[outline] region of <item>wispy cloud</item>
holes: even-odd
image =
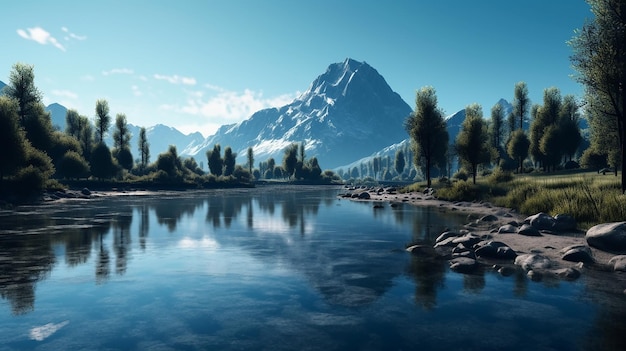
[[[79,96],[75,93],[71,91],[67,90],[52,90],[51,93],[52,95],[63,98],[77,99],[78,97]]]
[[[262,92],[257,92],[247,89],[242,92],[229,91],[216,86],[205,86],[216,93],[206,97],[199,91],[188,91],[185,105],[167,104],[160,105],[160,109],[199,117],[194,120],[195,126],[205,135],[210,135],[221,125],[226,124],[237,123],[248,118],[254,113],[265,108],[280,107],[289,103],[301,93],[299,92],[271,97],[265,97]],[[183,129],[193,130],[193,126],[188,125]]]
[[[196,84],[196,79],[191,77],[186,77],[175,75],[168,75],[154,74],[153,77],[158,80],[164,80],[172,84],[194,85]]]
[[[124,74],[129,75],[134,74],[134,70],[126,68],[116,68],[106,71],[102,71],[102,75],[107,76],[117,74]]]
[[[142,96],[143,94],[140,89],[137,85],[130,86],[134,96]]]
[[[66,36],[63,38],[67,41],[71,40],[72,39],[82,41],[87,39],[87,36],[84,36],[78,35],[70,31],[69,30],[67,27],[61,27],[62,31],[66,33]]]
[[[64,46],[55,38],[47,31],[40,27],[32,27],[34,28],[21,29],[17,29],[17,33],[19,36],[28,40],[32,40],[40,44],[45,45],[50,44],[61,50],[65,52],[66,50]]]

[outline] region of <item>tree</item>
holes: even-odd
[[[103,99],[99,99],[96,103],[96,109],[95,107],[96,115],[95,123],[96,129],[96,141],[100,143],[104,143],[104,138],[110,126],[111,120],[109,113],[109,106],[107,101]]]
[[[221,148],[220,144],[215,144],[213,150],[208,150],[206,153],[210,173],[218,177],[222,175],[223,166],[223,162],[221,156]]]
[[[541,143],[544,136],[549,127],[558,125],[562,104],[562,100],[559,89],[552,87],[544,90],[543,105],[537,107],[533,106],[533,118],[530,129],[530,152],[535,161],[540,163],[542,167],[553,166],[557,163],[562,153],[559,143],[549,143],[545,144],[558,149],[551,149],[541,148]],[[551,138],[558,137],[558,129],[551,131]]]
[[[31,115],[35,106],[41,103],[42,95],[36,87],[34,83],[34,66],[21,63],[17,63],[13,65],[9,78],[9,85],[4,88],[5,94],[16,99],[18,103],[18,112],[20,123],[23,126],[27,116]]]
[[[72,109],[68,109],[66,113],[66,128],[65,132],[69,135],[75,137],[77,140],[80,133],[81,128],[80,123],[80,115],[76,110]]]
[[[235,169],[236,162],[236,158],[237,154],[233,152],[231,147],[227,146],[225,149],[223,161],[224,170],[223,171],[224,176],[228,176],[232,175]]]
[[[149,162],[150,156],[149,141],[148,143],[146,132],[146,128],[142,127],[140,130],[139,138],[138,143],[138,151],[140,152],[141,158],[141,168],[144,169],[146,168]]]
[[[0,150],[3,150],[0,153],[0,186],[5,175],[12,175],[23,165],[26,158],[26,144],[24,133],[19,125],[19,107],[17,100],[4,96],[0,96]]]
[[[66,115],[66,134],[67,134],[75,138],[80,144],[82,155],[85,160],[90,159],[91,151],[93,147],[93,129],[88,118],[85,116],[79,115],[77,111],[69,108]]]
[[[415,164],[425,163],[427,186],[431,188],[431,168],[436,165],[440,165],[445,164],[445,157],[448,145],[449,138],[443,116],[443,112],[437,107],[437,99],[435,89],[431,87],[424,87],[416,92],[416,107],[414,112],[410,115],[405,124],[405,127],[411,139],[411,143],[414,149],[414,156]]]
[[[251,147],[250,146],[247,150],[247,158],[248,170],[251,175],[253,173],[254,163],[254,157],[253,148]]]
[[[404,154],[402,150],[397,150],[395,156],[395,160],[394,165],[395,169],[399,176],[402,176],[405,166],[405,158]]]
[[[593,19],[586,22],[569,42],[573,50],[573,54],[570,59],[574,68],[578,73],[575,79],[585,87],[586,97],[589,111],[597,116],[606,116],[613,120],[612,125],[615,132],[608,134],[607,139],[613,135],[617,135],[622,168],[626,164],[626,2],[615,0],[587,0],[594,15]],[[626,192],[626,176],[622,169],[621,180],[621,193]]]
[[[488,133],[486,124],[483,119],[482,114],[482,107],[478,104],[471,104],[465,108],[466,117],[462,125],[462,128],[457,137],[456,144],[456,151],[461,161],[469,166],[473,177],[473,183],[476,184],[476,178],[478,165],[489,162],[491,154],[491,149],[488,140]]]
[[[517,129],[519,130],[514,131],[510,138],[509,142],[507,145],[507,152],[509,156],[513,159],[518,161],[519,168],[518,169],[518,173],[522,174],[523,170],[523,161],[528,157],[530,142],[526,134],[522,129]]]
[[[528,89],[526,83],[521,81],[516,84],[514,90],[513,110],[513,114],[519,121],[519,128],[523,130],[523,125],[524,121],[527,117],[530,104],[530,100],[528,96]]]
[[[78,153],[74,151],[68,151],[61,159],[59,166],[58,172],[60,176],[67,178],[76,178],[84,177],[88,176],[89,172],[89,165],[82,156]]]
[[[115,167],[110,150],[104,142],[99,142],[91,153],[91,160],[90,162],[92,175],[96,177],[101,180],[109,178],[114,175],[116,171]]]
[[[127,119],[125,114],[116,114],[115,130],[113,135],[114,147],[118,149],[126,148],[130,149],[130,141],[131,135],[130,131],[128,127]]]
[[[299,160],[303,165],[305,161],[305,142],[301,142],[299,148]]]
[[[372,166],[374,174],[374,179],[376,179],[378,178],[378,174],[380,170],[380,157],[374,157],[372,161]]]
[[[573,156],[577,151],[582,141],[582,137],[579,125],[580,117],[579,108],[574,96],[572,95],[566,95],[563,100],[559,118],[559,127],[562,138],[560,142],[563,153],[571,160]]]
[[[492,148],[498,151],[498,155],[495,161],[498,163],[500,156],[500,151],[502,147],[503,138],[504,132],[503,128],[504,120],[504,111],[502,106],[499,102],[492,107],[491,112],[491,122],[489,130],[489,134],[490,144]]]
[[[283,160],[283,168],[288,178],[295,174],[294,173],[296,168],[297,161],[298,144],[293,143],[285,149]]]

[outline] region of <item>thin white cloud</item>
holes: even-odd
[[[84,36],[78,35],[70,31],[69,30],[67,27],[62,27],[61,30],[67,34],[64,38],[67,42],[68,41],[72,39],[82,41],[87,39],[87,36]]]
[[[142,96],[143,94],[137,85],[134,85],[130,87],[132,91],[134,96]]]
[[[106,71],[102,71],[102,75],[106,76],[116,74],[124,74],[129,75],[134,74],[134,70],[126,68],[116,68]]]
[[[21,37],[28,40],[32,40],[40,44],[45,45],[50,44],[61,50],[65,52],[66,50],[64,46],[55,38],[47,31],[40,27],[34,27],[32,28],[27,28],[26,30],[20,29],[17,30],[17,34]]]
[[[84,75],[80,77],[81,80],[86,81],[95,81],[95,77],[91,75]]]
[[[184,105],[168,104],[163,104],[159,106],[160,109],[188,115],[196,116],[193,123],[185,125],[183,129],[187,130],[191,130],[195,127],[205,135],[212,135],[218,127],[225,124],[238,123],[248,118],[254,113],[265,108],[280,107],[292,102],[301,93],[286,94],[268,98],[264,97],[262,92],[257,92],[247,89],[241,92],[228,91],[218,87],[214,87],[220,89],[211,89],[219,92],[205,98],[197,91],[193,91],[187,92],[187,100]]]
[[[164,80],[172,84],[194,85],[196,84],[196,79],[191,77],[186,77],[175,75],[166,75],[154,74],[153,77],[158,80]]]
[[[52,95],[63,98],[76,99],[78,98],[78,95],[75,93],[71,91],[67,90],[53,90],[51,91]]]

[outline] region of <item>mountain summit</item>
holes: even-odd
[[[332,168],[366,156],[390,144],[402,141],[407,136],[403,126],[405,118],[413,111],[402,98],[390,88],[383,77],[370,65],[349,58],[342,62],[331,64],[324,73],[316,78],[305,92],[288,105],[278,108],[264,109],[253,114],[250,118],[237,124],[223,126],[213,135],[208,137],[199,147],[184,150],[181,154],[197,155],[201,159],[206,151],[218,142],[222,147],[229,146],[240,155],[240,162],[245,162],[246,148],[253,147],[256,161],[264,161],[272,156],[279,164],[282,160],[284,149],[291,143],[305,142],[307,158],[316,156],[323,168]]]

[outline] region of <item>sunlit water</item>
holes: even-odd
[[[409,242],[431,242],[445,228],[458,228],[466,218],[432,209],[404,206],[374,209],[372,204],[337,199],[338,188],[324,187],[298,188],[269,186],[255,189],[190,192],[167,196],[123,197],[52,204],[0,213],[0,350],[414,350],[547,350],[614,349],[626,346],[624,296],[594,293],[589,280],[530,282],[522,272],[506,278],[487,270],[470,276],[450,272],[446,261],[418,259],[403,251]]]

